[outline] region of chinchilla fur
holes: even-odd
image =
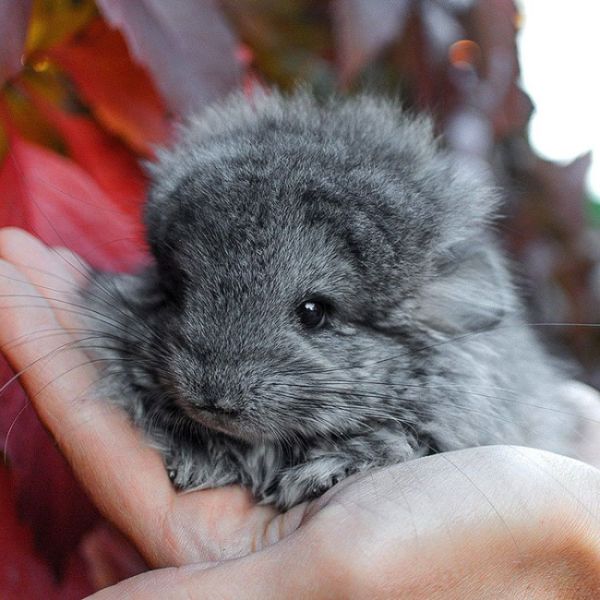
[[[180,488],[203,488],[238,483],[249,486],[257,499],[284,508],[318,495],[351,473],[442,451],[495,443],[529,445],[569,454],[578,432],[576,409],[566,404],[557,391],[564,377],[541,348],[525,321],[502,255],[489,228],[497,196],[482,176],[469,170],[435,141],[429,119],[407,115],[395,104],[370,97],[335,99],[320,105],[305,92],[286,97],[273,92],[248,99],[239,95],[189,121],[174,149],[160,151],[145,212],[147,238],[155,262],[135,275],[96,273],[84,294],[95,329],[103,333],[102,356],[108,363],[108,391],[161,450],[172,479]]]

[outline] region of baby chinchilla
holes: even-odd
[[[284,509],[318,495],[351,473],[437,452],[495,443],[521,444],[571,453],[580,419],[557,391],[564,379],[526,325],[503,258],[488,226],[496,199],[488,184],[436,144],[428,119],[408,116],[395,104],[373,98],[335,99],[321,105],[303,92],[289,97],[267,93],[248,99],[239,95],[189,121],[176,148],[160,152],[145,213],[147,237],[155,263],[135,275],[95,273],[84,295],[93,325],[103,338],[101,356],[108,365],[109,391],[163,453],[169,474],[179,488],[203,488],[238,483],[250,487],[256,498]]]

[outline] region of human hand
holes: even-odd
[[[495,598],[536,597],[534,593],[594,588],[598,583],[598,471],[579,462],[530,449],[503,447],[480,448],[425,458],[345,480],[320,499],[281,515],[268,507],[254,507],[247,493],[237,487],[178,494],[172,489],[159,455],[148,447],[119,411],[91,396],[98,372],[78,345],[64,346],[78,337],[73,293],[86,274],[79,259],[65,251],[52,251],[21,231],[0,231],[0,296],[0,343],[16,371],[26,368],[21,379],[46,426],[51,430],[77,474],[103,513],[130,537],[152,566],[165,568],[142,575],[99,593],[99,597],[201,597],[272,598],[328,597]]]

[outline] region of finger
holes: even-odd
[[[0,256],[12,263],[21,270],[28,270],[32,282],[41,285],[60,288],[64,291],[70,291],[83,284],[88,276],[89,266],[76,254],[65,248],[48,248],[41,241],[22,229],[12,227],[0,228]]]
[[[111,407],[107,401],[92,400],[92,389],[101,376],[90,360],[68,337],[57,346],[56,340],[35,335],[39,332],[61,327],[60,323],[48,303],[22,273],[9,263],[0,260],[0,344],[6,346],[6,357],[17,372],[22,371],[21,381],[42,420],[53,434],[66,457],[102,512],[130,537],[153,564],[162,564],[161,541],[151,536],[159,533],[174,494],[159,455],[145,445],[140,435],[135,432],[122,412]],[[29,337],[36,342],[9,346],[12,339]],[[23,296],[32,298],[31,302],[23,303]]]
[[[336,574],[327,573],[325,568],[311,556],[310,544],[304,544],[298,539],[273,546],[267,550],[238,559],[223,562],[215,565],[205,564],[188,565],[177,569],[171,568],[148,572],[137,576],[94,594],[89,600],[114,600],[124,598],[135,600],[161,600],[165,598],[192,600],[223,598],[274,600],[285,598],[322,598],[345,597],[334,592]]]
[[[36,288],[41,296],[46,298],[55,311],[59,320],[65,327],[73,329],[81,325],[81,317],[90,313],[82,304],[77,293],[88,277],[89,268],[75,253],[63,248],[49,248],[25,231],[14,228],[5,228],[0,230],[0,257],[16,266]]]

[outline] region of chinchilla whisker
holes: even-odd
[[[526,322],[520,326],[537,327],[568,327],[595,328],[600,328],[600,324],[596,323],[589,323],[567,322],[531,322],[533,323]]]
[[[159,364],[156,361],[154,357],[141,357],[136,351],[120,346],[116,347],[105,344],[96,343],[86,345],[78,346],[79,349],[88,350],[106,350],[128,355],[127,361],[137,365],[144,366],[151,369],[158,374],[162,374],[168,377],[172,374]],[[125,358],[118,356],[102,357],[108,364],[117,363]],[[103,335],[89,339],[98,339],[102,341],[105,336]]]
[[[346,382],[326,382],[329,383],[335,383],[358,384],[363,383],[369,385],[376,385],[391,386],[409,388],[417,388],[430,387],[434,388],[438,387],[443,388],[457,388],[466,389],[465,384],[441,383],[425,383],[421,382],[412,384],[404,381],[402,384],[395,384],[391,382],[376,382],[368,380],[350,380]],[[517,390],[500,386],[479,384],[479,387],[483,387],[487,389],[503,391],[509,393],[518,394]],[[469,384],[469,388],[472,388],[475,384]]]
[[[374,381],[368,380],[346,380],[320,381],[314,384],[298,384],[282,382],[269,382],[269,385],[306,388],[310,389],[333,385],[361,385],[391,387],[397,388],[424,389],[445,389],[447,388],[458,389],[472,395],[479,395],[486,398],[513,401],[517,401],[513,398],[485,394],[471,390],[477,384],[469,384],[468,387],[463,384],[443,383],[426,383],[422,382],[413,384],[406,382],[401,383]],[[496,390],[518,396],[519,392],[517,390],[500,386],[479,384],[485,389]],[[337,388],[331,388],[331,391],[342,392],[347,391]],[[532,405],[533,407],[544,408],[550,408],[545,406]],[[400,396],[390,395],[389,398],[396,398]],[[353,393],[351,390],[347,393]]]
[[[266,437],[265,440],[274,439],[285,448],[290,449],[294,448],[296,449],[300,448],[304,449],[306,446],[306,442],[299,433],[288,428],[277,427],[267,419],[265,422],[261,422],[261,425],[266,428],[269,433],[270,437]],[[271,407],[274,413],[285,418],[285,411],[280,409],[277,404],[276,398],[266,393],[264,397]]]
[[[70,349],[74,344],[78,343],[78,340],[73,340],[55,348],[31,362],[31,363],[10,377],[0,388],[0,397],[7,388],[29,370],[42,361],[52,358],[57,354],[63,351]]]
[[[509,388],[496,387],[487,389],[497,389],[515,395],[512,397],[489,394],[474,391],[465,386],[458,384],[447,384],[431,383],[409,384],[405,383],[397,387],[424,389],[444,389],[448,388],[459,389],[463,393],[473,396],[494,400],[513,402],[526,407],[549,411],[569,416],[573,416],[571,412],[554,407],[531,403],[520,399],[514,396],[518,396],[517,392]],[[397,400],[401,397],[401,393],[395,394],[367,393],[361,393],[350,390],[341,390],[338,388],[329,388],[321,384],[314,386],[307,384],[285,384],[291,387],[298,387],[311,389],[318,393],[329,393],[334,392],[343,396],[370,397],[382,399]],[[599,420],[583,416],[581,418],[589,422],[600,424]],[[371,383],[369,382],[357,382],[360,383]]]
[[[13,420],[7,432],[4,443],[3,448],[3,453],[5,457],[5,462],[8,456],[9,444],[11,435],[16,425],[18,420],[27,408],[27,407],[31,405],[31,401],[29,396]],[[92,382],[76,397],[73,399],[75,400],[83,393],[88,389],[98,383],[102,380],[109,376],[109,374],[104,374],[99,377]],[[42,390],[38,390],[32,397],[34,397],[44,389],[42,387]],[[0,390],[0,394],[3,392]]]
[[[93,293],[88,289],[87,294],[92,298],[98,301],[104,305],[113,309],[115,308],[114,303],[110,303],[111,297],[110,290],[102,287],[101,288],[105,293],[107,297],[104,297],[99,294]],[[56,275],[48,271],[18,263],[19,266],[42,273],[47,276],[52,276],[68,284],[72,284],[66,278]],[[71,290],[61,290],[40,284],[34,283],[35,287],[44,290],[50,291],[59,294],[68,293],[72,293]],[[11,281],[21,283],[25,282],[22,279],[1,274],[0,276]],[[117,311],[126,318],[129,316],[117,306]],[[89,306],[80,306],[81,308],[85,308],[89,310]],[[145,322],[142,319],[141,323],[145,327]],[[129,307],[134,313],[133,307],[129,306]],[[57,301],[56,297],[50,299]]]
[[[83,305],[56,298],[52,298],[49,300],[75,308],[60,307],[60,308],[53,307],[47,304],[25,304],[18,306],[21,308],[41,308],[59,311],[80,316],[97,321],[117,330],[127,331],[128,334],[138,335],[138,341],[143,342],[151,343],[151,339],[143,336],[136,332],[127,329],[127,323],[112,319],[107,315]],[[43,297],[32,294],[1,294],[0,298],[18,298],[43,299]]]
[[[316,393],[331,393],[333,392],[343,397],[366,398],[373,398],[389,400],[397,400],[399,397],[399,395],[393,394],[386,394],[370,392],[371,393],[362,392],[358,392],[351,390],[342,390],[334,388],[322,387],[313,389]]]
[[[90,315],[97,315],[96,320],[111,326],[118,328],[117,325],[124,326],[125,324],[118,321],[110,320],[109,322],[110,317],[88,307],[64,300],[54,298],[50,298],[49,300],[70,306],[82,310],[80,311],[70,310],[66,308],[56,308],[46,304],[47,303],[41,304],[20,305],[19,308],[45,308],[55,310],[88,317],[89,318],[93,318],[95,317]],[[28,294],[1,294],[0,298],[28,298],[32,299],[47,300],[43,297],[38,295]],[[101,319],[98,317],[105,317],[105,319]]]
[[[489,389],[496,389],[509,392],[513,396],[502,396],[491,394],[487,394],[473,391],[459,384],[437,384],[424,383],[411,387],[416,387],[438,389],[444,389],[449,388],[460,389],[462,393],[493,400],[498,400],[504,402],[512,402],[530,408],[548,411],[567,416],[573,416],[572,412],[550,406],[546,406],[521,400],[518,393],[514,390],[507,388],[498,387]],[[584,416],[580,414],[580,418],[588,422],[600,424],[599,420]]]
[[[121,320],[98,310],[92,309],[86,305],[72,303],[72,305],[86,311],[86,314],[91,313],[98,316],[97,320],[101,322],[106,322],[107,325],[111,325],[118,329],[122,327],[128,334],[133,335],[140,341],[145,341],[150,344],[152,343],[152,337],[153,333],[144,320],[135,323],[141,325],[143,331],[132,331],[130,327],[131,319],[124,311],[118,309],[119,314],[123,316],[124,320]],[[107,300],[103,300],[104,304],[111,309],[115,307]]]
[[[50,291],[57,294],[67,294],[72,293],[72,289],[59,289],[37,283],[34,282],[33,284],[36,288],[44,290]],[[18,283],[23,283],[28,284],[29,282],[21,278],[15,277],[10,276],[5,274],[0,274],[0,277],[7,280]],[[48,276],[53,276],[53,274],[49,272],[34,268],[24,264],[20,263],[14,263],[17,265],[28,269],[37,271],[42,273]],[[56,277],[60,280],[69,283],[67,279],[57,276]]]
[[[325,419],[331,426],[332,422],[328,419],[331,419],[331,416],[320,415],[319,419],[312,414],[309,413],[304,416],[304,422],[308,421],[313,422],[317,424],[322,424]],[[306,400],[306,406],[312,406],[314,409],[314,403],[310,404],[310,399],[307,399],[293,395],[294,394],[279,393],[278,396],[288,398],[298,402],[299,406],[301,406],[303,400]],[[335,408],[340,410],[340,412],[347,412],[349,417],[353,416],[349,408],[345,407],[340,407],[340,408],[336,406]],[[281,412],[282,416],[286,416],[286,413],[282,410]]]
[[[492,400],[498,400],[503,401],[516,402],[520,405],[535,409],[546,411],[566,416],[573,416],[573,412],[562,410],[557,408],[524,402],[517,399],[475,393],[465,390],[466,394],[486,397]],[[441,397],[440,401],[444,403],[448,407],[454,407],[461,410],[473,412],[477,414],[487,415],[492,418],[497,420],[501,420],[508,423],[520,425],[521,421],[514,419],[504,419],[492,412],[486,412],[480,411],[475,407],[461,404],[453,400],[449,400]],[[596,419],[591,418],[584,415],[578,417],[584,421],[599,424],[600,422]]]
[[[44,274],[44,275],[53,277],[68,284],[69,289],[59,289],[34,282],[32,283],[37,289],[49,291],[58,294],[73,294],[72,283],[67,279],[50,272],[21,263],[14,263],[18,266]],[[8,276],[4,274],[0,274],[0,277],[7,280],[19,283],[27,283],[26,281],[20,278]],[[108,305],[108,301],[100,296],[95,296],[96,299],[103,301]]]
[[[379,418],[390,422],[407,423],[406,421],[390,413],[381,407],[373,406],[366,406],[361,403],[350,403],[344,406],[338,404],[333,401],[325,401],[319,398],[319,404],[323,407],[335,410],[339,412],[346,413],[350,419],[362,424],[361,419],[367,418]],[[308,409],[314,409],[314,399],[303,397],[292,394],[278,393],[279,396],[285,397],[293,400],[297,402],[299,407],[305,407]],[[308,413],[304,418],[312,419],[317,423],[322,423],[322,420],[314,418],[312,414]],[[361,412],[356,412],[358,408]],[[358,416],[359,418],[351,419]]]
[[[368,398],[388,399],[397,400],[401,397],[400,394],[386,394],[370,392],[371,393],[359,392],[353,390],[330,387],[323,385],[297,384],[287,384],[291,387],[295,387],[305,389],[309,389],[316,393],[326,394],[335,393],[343,397]],[[319,402],[321,402],[322,398],[319,398]],[[365,408],[363,404],[360,408]]]
[[[61,337],[66,336],[70,337],[74,334],[81,333],[96,333],[101,334],[101,332],[97,332],[92,330],[72,329],[68,331],[61,327],[57,327],[53,328],[47,328],[39,330],[33,333],[28,333],[17,336],[0,346],[0,350],[4,351],[24,345],[32,341],[36,341],[53,337]]]
[[[61,327],[55,328],[48,328],[36,331],[37,332],[23,334],[12,339],[0,347],[0,349],[4,351],[22,346],[32,342],[55,337],[73,337],[78,334],[84,335],[93,335],[100,339],[104,338],[122,343],[123,339],[120,336],[93,329],[73,328],[67,330]],[[119,347],[114,347],[115,351]]]
[[[384,363],[402,358],[409,355],[427,351],[444,345],[470,339],[473,337],[488,334],[502,330],[519,329],[527,326],[534,327],[570,327],[599,328],[600,324],[592,323],[560,322],[538,322],[536,323],[522,323],[510,325],[499,325],[490,329],[469,332],[449,338],[437,341],[418,348],[404,348],[401,353],[391,355],[382,359],[357,362],[341,367],[300,371],[276,371],[272,374],[279,375],[294,375],[292,376],[319,374],[362,368],[379,365]]]
[[[28,407],[31,403],[28,397],[23,405],[14,418],[9,427],[6,434],[4,443],[3,448],[4,464],[7,464],[8,460],[8,455],[9,441],[13,430],[16,425],[18,420]]]
[[[57,280],[58,281],[67,284],[68,289],[60,290],[51,288],[47,286],[40,285],[34,282],[35,287],[42,289],[45,289],[59,293],[65,293],[70,292],[73,285],[73,282],[67,278],[50,271],[24,263],[20,263],[14,262],[15,266],[24,268],[28,270],[34,271]],[[1,277],[12,281],[22,283],[27,283],[23,279],[2,274]]]
[[[269,385],[276,386],[293,387],[297,387],[309,389],[322,388],[325,386],[333,386],[340,385],[344,386],[353,385],[360,385],[377,386],[397,388],[399,391],[403,388],[417,389],[426,388],[456,388],[470,391],[474,384],[469,384],[468,389],[464,384],[442,383],[410,383],[406,382],[398,383],[390,382],[372,381],[368,379],[363,380],[344,380],[320,381],[313,383],[298,384],[290,382],[269,382]],[[519,394],[516,390],[509,388],[493,385],[493,386],[481,384],[480,386],[485,389],[502,391],[512,394]],[[353,393],[353,390],[349,390],[332,387],[330,391]],[[396,398],[400,396],[390,395],[389,398]],[[502,399],[501,397],[489,396],[498,399]],[[469,392],[474,394],[477,392]]]
[[[360,410],[363,415],[372,418],[381,418],[387,421],[395,421],[405,425],[409,425],[411,423],[399,418],[395,418],[387,413],[383,408],[381,411],[374,410],[369,412],[369,408],[361,404],[357,404],[354,406],[348,406],[349,411],[356,410]],[[453,400],[441,399],[447,407],[465,410],[477,414],[486,415],[496,420],[500,420],[507,423],[514,424],[519,424],[517,421],[500,417],[492,412],[483,411],[479,410],[475,407],[460,404]],[[571,412],[548,407],[521,402],[522,405],[528,406],[542,410],[548,410],[569,416],[571,416]],[[465,390],[465,393],[472,395],[482,396],[487,398],[501,400],[514,400],[511,398],[505,398],[496,396],[480,394]],[[402,396],[386,395],[378,395],[372,394],[366,396],[377,397],[388,399],[397,400]],[[339,393],[339,390],[315,390],[328,393],[334,392]],[[588,422],[600,423],[599,421],[587,417]],[[335,404],[331,404],[331,408],[340,408]],[[307,408],[310,408],[310,403],[306,403]],[[350,392],[349,396],[357,396]],[[318,399],[320,403],[323,403],[322,399]],[[299,397],[295,399],[299,402]],[[341,393],[342,397],[346,395]]]
[[[122,291],[117,288],[110,290],[105,285],[100,284],[98,280],[93,281],[105,294],[107,298],[103,298],[100,294],[92,292],[89,287],[84,291],[89,297],[98,301],[113,310],[115,310],[125,318],[129,322],[132,315],[137,317],[136,323],[141,325],[144,329],[152,335],[152,331],[147,325],[145,316],[141,314],[135,304],[126,298]],[[132,313],[130,315],[120,307],[116,300],[120,300],[123,304]]]
[[[62,377],[80,368],[90,365],[94,365],[98,363],[104,363],[108,360],[112,361],[114,359],[100,358],[92,358],[77,364],[64,371],[46,383],[31,396],[32,399],[36,397],[51,385],[57,381]],[[122,362],[127,362],[135,359],[120,358],[119,361]],[[91,383],[86,386],[85,390],[89,389],[93,384]]]
[[[493,412],[481,410],[476,407],[460,404],[454,401],[443,398],[440,400],[444,405],[445,407],[450,409],[458,416],[464,415],[463,410],[477,415],[481,415],[487,418],[513,425],[515,424],[519,425],[522,423],[517,420],[510,418],[502,417]],[[497,439],[497,443],[501,443],[501,439]]]
[[[281,428],[277,428],[272,424],[267,422],[265,424],[271,438],[276,440],[284,449],[304,449],[306,446],[306,442],[299,433],[290,429]]]
[[[97,281],[93,280],[89,275],[89,270],[85,267],[85,272],[78,270],[73,264],[68,261],[58,253],[58,255],[62,258],[76,270],[90,283],[94,282],[104,293],[106,297],[100,295],[92,292],[88,289],[86,293],[92,298],[96,300],[105,306],[117,311],[127,320],[122,323],[116,319],[115,322],[127,327],[129,320],[129,316],[119,307],[117,303],[111,302],[112,296],[111,290],[102,285]],[[21,264],[24,267],[55,278],[70,284],[72,283],[67,279],[42,269]],[[133,305],[127,302],[123,295],[118,294],[135,316],[141,317]],[[137,322],[152,335],[152,331],[147,326],[144,319],[140,318]],[[63,293],[66,291],[54,290],[48,286],[37,285],[36,287],[59,293]],[[78,306],[83,309],[91,311],[108,318],[108,315],[94,311],[89,306]],[[4,278],[22,283],[23,280],[5,275],[2,275]],[[61,301],[55,298],[54,301]]]
[[[341,367],[300,371],[286,370],[288,371],[278,371],[273,374],[277,375],[291,375],[295,376],[304,375],[314,375],[341,371],[345,371],[353,369],[369,367],[400,359],[407,356],[432,349],[450,342],[459,341],[467,339],[476,334],[485,332],[476,331],[467,333],[447,339],[439,340],[433,343],[417,348],[412,348],[404,347],[400,353],[395,353],[384,358],[375,360],[357,361]]]
[[[442,398],[438,400],[443,403],[446,408],[452,411],[455,415],[459,416],[464,415],[464,411],[489,418],[494,420],[499,421],[512,425],[523,425],[522,421],[512,418],[505,418],[493,412],[481,410],[475,407],[459,403],[453,400],[449,400],[445,398]],[[497,436],[500,434],[495,434],[497,438],[495,442],[499,444],[503,442],[503,438]],[[594,423],[598,423],[598,420],[582,418]],[[566,411],[562,413],[568,416],[573,416],[568,412]],[[538,407],[543,410],[547,407]]]
[[[48,360],[54,357],[61,352],[73,349],[87,349],[94,348],[99,349],[103,348],[107,349],[105,345],[89,345],[81,344],[91,339],[95,339],[99,336],[93,336],[87,338],[72,340],[55,348],[34,360],[28,365],[10,377],[0,388],[0,396],[4,393],[9,386],[16,381],[29,370],[34,367],[40,362],[44,360]],[[108,361],[130,360],[134,362],[138,362],[138,358],[125,359],[117,358],[103,358],[97,360]]]

